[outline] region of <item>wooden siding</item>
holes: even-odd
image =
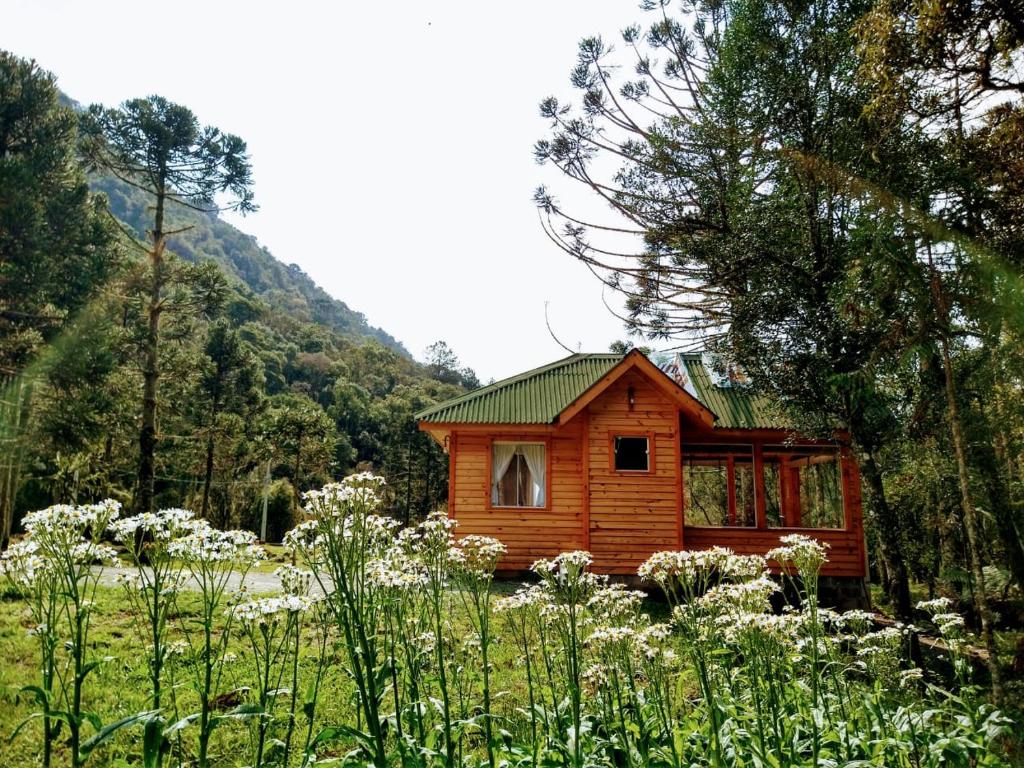
[[[588,416],[590,550],[593,555],[595,570],[611,573],[635,573],[637,567],[654,552],[679,548],[679,516],[681,500],[677,456],[679,417],[677,404],[640,373],[631,370],[586,407]],[[649,435],[654,439],[650,449],[652,464],[648,472],[618,472],[613,469],[612,442],[615,435]],[[629,388],[633,389],[633,406],[629,402]]]
[[[525,570],[538,558],[556,556],[559,552],[585,548],[585,499],[583,483],[582,420],[557,429],[543,438],[549,445],[548,467],[549,471],[548,486],[550,493],[545,508],[489,508],[491,448],[493,440],[539,441],[536,434],[516,432],[513,426],[507,431],[496,430],[491,434],[457,431],[453,460],[453,485],[450,495],[450,514],[459,521],[457,535],[472,534],[494,536],[505,544],[509,551],[501,563],[502,570],[516,571]]]
[[[829,545],[828,560],[822,570],[822,575],[859,577],[864,575],[863,537],[855,532],[836,529],[771,528],[767,529],[686,526],[684,535],[688,549],[700,550],[718,546],[727,547],[740,554],[763,554],[779,545],[779,537],[791,533],[805,534]]]

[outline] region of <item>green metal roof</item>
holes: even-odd
[[[569,405],[619,363],[624,356],[615,354],[586,354],[580,353],[501,381],[496,382],[456,398],[441,403],[416,414],[416,418],[425,422],[442,423],[550,424]]]
[[[558,415],[623,360],[623,355],[579,353],[501,381],[496,382],[417,413],[415,418],[428,423],[552,424]],[[750,392],[748,388],[736,383],[720,386],[716,384],[700,353],[681,353],[674,356],[660,368],[682,388],[695,397],[718,417],[714,425],[719,428],[785,428],[785,422],[770,399]]]
[[[754,429],[763,428],[789,428],[788,423],[777,404],[770,398],[754,393],[741,381],[722,386],[715,383],[702,353],[679,353],[669,362],[663,365],[662,369],[681,386],[693,395],[718,417],[715,423],[716,428]]]

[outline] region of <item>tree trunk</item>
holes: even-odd
[[[972,464],[977,470],[985,486],[992,517],[1006,555],[1007,565],[1014,581],[1024,590],[1024,543],[1009,489],[1007,479],[1003,474],[996,446],[991,438],[973,441]],[[982,412],[981,413],[981,424],[986,436],[992,436],[996,431]]]
[[[9,546],[13,528],[15,507],[18,489],[20,483],[23,445],[21,432],[27,415],[28,405],[28,386],[21,377],[8,380],[0,394],[7,398],[14,397],[13,401],[3,403],[5,412],[0,414],[3,419],[0,429],[0,453],[3,459],[3,465],[0,469],[0,547],[1,552]]]
[[[162,289],[164,281],[163,268],[164,235],[163,226],[165,194],[161,183],[158,187],[156,208],[152,238],[153,246],[150,253],[151,267],[151,282],[148,309],[148,321],[144,352],[143,376],[144,380],[142,417],[139,441],[140,452],[136,494],[134,506],[136,513],[152,512],[155,492],[155,460],[157,436],[157,405],[159,386],[159,328],[163,305]]]
[[[882,476],[872,452],[867,450],[862,452],[861,467],[874,524],[880,546],[880,552],[888,579],[887,589],[896,617],[903,619],[910,619],[912,611],[908,572],[902,550],[899,525],[885,495]]]
[[[938,323],[938,340],[942,362],[949,423],[957,467],[971,579],[972,599],[978,616],[983,643],[988,655],[987,663],[991,678],[993,700],[997,706],[1001,704],[1003,695],[1001,673],[992,625],[992,616],[989,607],[979,539],[982,533],[972,497],[966,445],[957,399],[956,386],[950,353],[948,331],[950,312],[939,274],[934,264],[930,242],[925,242],[929,269],[929,286]]]
[[[997,705],[1001,704],[1003,693],[998,654],[992,627],[992,615],[989,607],[979,542],[981,532],[972,498],[965,444],[956,396],[956,390],[949,350],[948,342],[944,336],[940,341],[946,385],[947,406],[957,466],[968,551],[969,566],[972,576],[972,591],[976,609],[979,616],[982,639],[988,655],[987,662],[991,678],[993,700]]]

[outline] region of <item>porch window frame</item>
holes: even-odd
[[[725,530],[788,533],[822,531],[835,533],[853,531],[854,502],[848,491],[848,475],[854,471],[851,464],[854,460],[848,446],[841,444],[824,445],[812,443],[798,444],[801,448],[828,447],[835,451],[839,480],[840,501],[842,512],[842,527],[815,528],[798,525],[769,526],[767,519],[767,500],[765,479],[764,452],[766,444],[770,449],[770,453],[775,454],[779,443],[762,441],[740,442],[694,442],[698,446],[714,445],[723,447],[723,456],[726,466],[728,515],[728,524],[720,526],[691,523],[687,516],[686,489],[681,493],[683,526],[708,530]],[[753,481],[755,524],[751,526],[736,525],[737,516],[736,480],[736,458],[741,455],[750,458]],[[688,452],[685,443],[680,444],[680,479],[682,482]],[[781,487],[779,491],[780,507],[783,503]],[[740,453],[740,449],[749,449],[750,453]]]
[[[759,459],[756,442],[696,442],[692,444],[703,447],[712,446],[719,446],[723,449],[723,458],[726,470],[727,514],[728,523],[720,526],[690,523],[687,518],[686,489],[682,493],[682,512],[684,526],[711,529],[744,530],[751,531],[760,530],[765,517],[765,501],[763,479],[763,473],[758,473]],[[738,456],[750,464],[754,497],[754,525],[737,525],[738,516],[736,479],[737,479],[736,465]],[[680,451],[680,481],[684,476],[683,468],[688,457],[686,445],[682,443]]]
[[[485,510],[503,512],[515,511],[524,512],[535,512],[552,511],[552,455],[551,446],[552,442],[550,436],[534,434],[503,434],[491,436],[487,442],[485,482]],[[545,450],[545,465],[544,504],[537,506],[502,505],[493,503],[492,493],[495,481],[493,477],[494,446],[496,444],[512,444],[519,445],[524,444],[543,445]]]

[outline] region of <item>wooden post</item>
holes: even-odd
[[[782,461],[780,471],[783,496],[782,506],[784,518],[785,527],[802,527],[802,511],[800,497],[800,482],[799,467],[787,458]]]
[[[727,490],[728,522],[729,526],[736,526],[738,517],[737,513],[735,460],[733,454],[727,455]]]
[[[756,528],[761,529],[767,528],[766,511],[766,498],[764,480],[762,443],[753,443],[753,476],[754,486],[755,520]]]
[[[271,471],[271,463],[269,458],[266,463],[263,485],[262,498],[262,510],[260,540],[265,543],[267,535],[269,490]]]

